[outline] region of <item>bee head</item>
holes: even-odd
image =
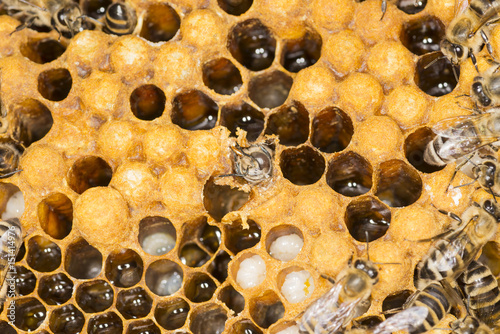
[[[478,178],[479,183],[484,187],[484,188],[489,189],[493,187],[495,183],[496,169],[496,164],[492,161],[487,161],[478,166],[473,167],[473,172]]]
[[[483,83],[484,79],[482,79],[484,78],[479,76],[474,79],[474,81],[472,85],[471,92],[472,98],[478,102],[481,106],[485,107],[491,105],[492,101],[488,96],[485,90]]]
[[[360,270],[364,272],[369,276],[372,281],[373,284],[376,284],[378,281],[378,269],[373,265],[371,261],[363,260],[364,259],[359,259],[354,262],[354,268]]]
[[[75,25],[80,21],[79,19],[82,15],[79,5],[73,2],[64,6],[55,13],[51,21],[54,27],[56,27],[59,31],[64,32],[71,32],[72,34],[78,32],[79,30]]]
[[[458,44],[451,43],[448,39],[443,39],[440,45],[441,51],[449,60],[452,64],[453,65],[458,65],[465,60],[468,56],[468,50],[462,46]]]
[[[490,199],[488,199],[484,201],[482,207],[485,211],[496,219],[497,223],[500,223],[500,210],[497,203]]]

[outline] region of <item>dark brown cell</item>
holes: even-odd
[[[367,329],[371,329],[383,322],[382,318],[378,316],[365,316],[367,317],[360,318],[353,321],[353,328]]]
[[[96,277],[101,273],[103,257],[97,249],[90,245],[83,239],[79,239],[79,240],[69,245],[66,251],[65,262],[65,270],[73,277],[79,279],[91,279]]]
[[[26,246],[24,242],[23,243],[19,248],[19,252],[17,252],[16,261],[17,262],[19,262],[23,260],[25,255],[26,255]]]
[[[79,306],[84,312],[89,313],[95,313],[104,311],[112,306],[114,298],[114,292],[112,288],[106,281],[102,280],[94,280],[96,281],[86,282],[79,286],[76,293],[76,300]]]
[[[231,329],[231,333],[240,334],[263,334],[263,332],[249,320],[248,319],[244,319],[237,322],[233,325]]]
[[[330,107],[323,110],[316,115],[312,123],[312,131],[311,144],[324,153],[332,153],[342,151],[348,146],[354,133],[352,121],[347,114],[337,107]]]
[[[161,334],[161,332],[157,325],[152,321],[152,320],[149,319],[145,320],[140,320],[130,323],[127,330],[126,334]]]
[[[183,272],[181,268],[177,263],[167,260],[158,260],[149,265],[146,271],[145,280],[147,287],[155,294],[159,296],[169,296],[176,292],[181,288],[183,281]]]
[[[0,332],[3,334],[17,334],[17,331],[10,325],[5,321],[0,321]]]
[[[190,267],[200,267],[204,265],[210,259],[210,255],[202,249],[196,244],[191,242],[184,245],[182,247],[179,251],[179,258],[182,263]]]
[[[379,174],[377,178],[378,182],[375,188],[375,195],[384,203],[392,207],[403,207],[414,203],[420,197],[422,190],[422,181],[418,173],[404,162],[400,160],[391,160],[383,163],[379,166]]]
[[[325,160],[322,155],[317,152],[312,148],[308,146],[303,146],[298,148],[292,148],[284,150],[281,154],[280,161],[280,166],[283,176],[295,185],[308,185],[316,183],[322,176],[325,170]]]
[[[169,5],[165,3],[154,3],[149,6],[147,10],[142,28],[139,35],[144,38],[152,42],[159,42],[171,40],[176,35],[178,30],[179,30],[181,21],[179,16],[175,10]]]
[[[230,52],[237,61],[247,68],[253,71],[259,71],[270,67],[275,57],[276,41],[272,35],[271,31],[257,19],[252,19],[239,23],[229,32],[228,42],[228,47]]]
[[[220,229],[216,226],[210,225],[205,221],[201,229],[198,239],[205,248],[212,253],[214,253],[218,250],[221,243],[222,235]]]
[[[81,311],[74,306],[70,304],[57,309],[52,311],[49,320],[49,326],[51,330],[54,334],[76,334],[80,333],[85,323],[85,319]]]
[[[88,334],[123,334],[123,322],[116,313],[112,312],[108,312],[108,313],[97,315],[91,318],[89,321],[87,331],[88,329]]]
[[[33,272],[26,268],[22,266],[15,266],[15,272],[12,276],[15,280],[15,285],[16,291],[19,296],[24,296],[29,294],[33,292],[37,283],[37,279]]]
[[[73,206],[71,200],[65,195],[61,193],[54,193],[44,199],[38,204],[37,213],[40,225],[44,232],[56,239],[63,239],[72,231],[73,211]]]
[[[241,75],[237,67],[229,60],[225,58],[219,58],[208,62],[203,65],[203,81],[205,85],[219,94],[224,95],[231,95],[235,93],[239,90],[243,83]]]
[[[38,90],[41,95],[46,99],[52,101],[61,101],[65,99],[68,95],[72,87],[72,78],[70,72],[66,69],[61,68],[57,69],[50,69],[43,72],[39,74],[38,79]]]
[[[166,301],[161,301],[156,307],[154,315],[156,320],[160,326],[167,330],[174,330],[184,326],[190,309],[189,305],[184,299],[180,298],[176,298]]]
[[[208,272],[221,283],[227,279],[228,275],[228,265],[232,258],[227,252],[221,251],[213,260],[208,267]]]
[[[112,176],[112,170],[108,163],[100,157],[94,156],[87,156],[75,161],[68,174],[68,184],[72,190],[81,195],[86,190],[93,187],[107,186],[111,180]]]
[[[293,101],[292,105],[282,107],[269,117],[265,133],[268,135],[275,134],[279,137],[279,143],[286,146],[296,146],[305,142],[309,135],[309,113],[301,103]]]
[[[95,19],[99,19],[105,16],[106,10],[112,3],[112,0],[84,0],[81,5],[82,11],[87,15]]]
[[[255,104],[261,108],[267,108],[271,109],[282,105],[287,99],[294,80],[283,72],[275,71],[270,73],[266,73],[251,79],[249,84],[248,93],[249,97]]]
[[[105,274],[110,283],[118,287],[131,287],[139,282],[142,276],[143,270],[143,262],[140,256],[134,251],[130,249],[121,249],[121,250],[110,253],[106,261]]]
[[[227,14],[238,16],[246,12],[252,5],[253,4],[253,0],[218,0],[218,4]]]
[[[443,54],[439,53],[433,53],[420,58],[417,64],[414,79],[416,84],[422,91],[431,96],[438,97],[451,93],[457,84],[457,78],[459,78],[460,72],[459,67],[454,67],[447,58],[443,58]],[[440,58],[440,59],[432,63],[436,58]],[[454,70],[457,76],[455,78]]]
[[[9,131],[12,131],[12,137],[26,148],[45,137],[52,127],[53,123],[52,115],[50,111],[46,106],[36,99],[28,98],[19,103],[14,104],[10,111],[10,115],[14,115],[9,120]]]
[[[231,132],[231,136],[236,137],[236,131],[238,128],[247,131],[247,139],[250,141],[255,141],[261,134],[264,128],[264,114],[246,103],[239,105],[223,106],[221,113],[221,125],[227,127]]]
[[[410,21],[405,23],[401,35],[401,41],[404,46],[413,53],[417,55],[421,55],[432,52],[439,51],[440,49],[440,43],[445,35],[445,28],[443,23],[435,17],[429,16]]]
[[[117,297],[117,301],[116,306],[118,310],[122,315],[126,319],[134,319],[146,317],[149,313],[152,307],[152,300],[151,298],[144,289],[140,287],[138,287],[128,290],[120,291]]]
[[[317,62],[321,55],[322,40],[320,35],[315,31],[309,28],[302,37],[291,40],[286,40],[283,50],[282,55],[281,63],[284,68],[290,72],[296,73],[305,68],[309,67]]]
[[[224,309],[216,304],[210,304],[205,307],[197,310],[191,315],[189,328],[193,334],[216,334],[223,333],[227,319],[227,315]]]
[[[414,167],[421,172],[426,173],[433,173],[437,171],[441,170],[446,166],[436,166],[427,164],[424,160],[423,157],[425,150],[429,142],[433,140],[435,136],[434,132],[430,129],[426,127],[423,127],[418,129],[412,133],[406,138],[405,143],[405,155],[409,163]]]
[[[25,331],[33,331],[37,329],[42,323],[46,317],[46,309],[38,299],[32,298],[24,298],[15,300],[15,316],[14,325],[19,329]]]
[[[385,205],[376,199],[371,197],[364,197],[353,201],[347,206],[345,214],[344,220],[351,236],[358,241],[363,242],[371,242],[383,236],[389,227],[391,219],[391,212]]]
[[[207,130],[212,128],[216,125],[218,114],[218,107],[216,103],[206,95],[199,91],[194,90],[184,93],[182,93],[176,96],[173,101],[173,105],[171,117],[173,123],[184,129],[191,130]]]
[[[415,14],[421,12],[426,7],[427,1],[428,0],[398,0],[396,5],[399,9],[408,14]]]
[[[43,64],[51,62],[60,57],[65,51],[66,47],[58,41],[50,38],[46,38],[42,39],[29,39],[26,44],[21,44],[20,49],[21,54],[25,57],[34,62],[39,64]]]
[[[326,181],[331,188],[337,192],[345,196],[352,197],[358,196],[364,194],[370,190],[372,186],[372,168],[369,162],[359,155],[352,152],[347,152],[347,153],[336,157],[330,161],[326,177]]]
[[[250,314],[252,318],[256,324],[263,328],[267,328],[282,318],[283,318],[285,312],[285,308],[277,295],[273,291],[269,290],[262,295],[250,301]]]
[[[130,104],[132,113],[139,119],[148,121],[153,120],[161,116],[165,108],[166,99],[165,95],[161,89],[154,85],[148,84],[149,85],[144,85],[137,88],[133,91],[130,97]]]
[[[65,303],[72,297],[74,286],[73,282],[63,273],[59,273],[49,276],[45,276],[40,279],[40,283],[38,287],[38,294],[45,303],[49,305],[60,305]]]
[[[207,301],[211,299],[214,294],[217,287],[216,283],[207,275],[203,273],[196,273],[187,283],[185,287],[185,296],[190,300],[195,303],[199,303]]]
[[[222,302],[237,315],[243,311],[245,304],[245,300],[243,296],[238,292],[230,285],[221,290],[219,293],[218,298]]]
[[[399,292],[390,295],[385,298],[382,304],[382,310],[383,312],[390,311],[395,311],[402,308],[402,307],[408,299],[412,293],[412,291],[408,290],[404,290]],[[384,314],[386,318],[393,316],[396,313],[388,312]]]
[[[144,217],[140,222],[138,240],[139,238],[139,243],[145,252],[151,255],[159,256],[168,253],[171,249],[175,247],[176,239],[176,231],[170,220],[164,217],[155,216]]]
[[[249,199],[249,193],[240,190],[229,186],[223,186],[215,184],[214,178],[210,178],[204,186],[203,196],[204,206],[207,211],[216,221],[220,222],[225,215],[230,212],[239,210]]]
[[[245,249],[251,248],[252,247],[259,243],[261,236],[261,229],[258,223],[250,219],[247,219],[248,228],[244,228],[240,220],[234,222],[230,225],[225,225],[224,227],[226,236],[225,241],[226,246],[234,255]]]
[[[48,239],[41,236],[35,236],[29,240],[28,245],[28,249],[27,262],[30,267],[38,271],[43,272],[49,272],[53,271],[59,267],[61,263],[61,250],[58,245]]]

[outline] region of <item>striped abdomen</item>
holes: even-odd
[[[497,0],[470,0],[469,7],[470,13],[474,15],[480,20],[487,17],[491,20],[498,17],[498,13],[499,1]]]
[[[136,17],[134,10],[127,5],[122,3],[113,3],[107,8],[106,13],[105,20],[106,30],[114,34],[119,35],[123,35],[132,33],[135,27],[137,22]]]

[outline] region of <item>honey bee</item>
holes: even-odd
[[[0,179],[9,177],[20,171],[18,168],[20,158],[23,152],[23,148],[19,145],[12,141],[4,141],[0,143]]]
[[[488,326],[479,320],[475,317],[471,316],[464,317],[466,318],[456,320],[450,323],[450,326],[453,334],[494,334],[493,330]]]
[[[0,294],[0,306],[5,299],[5,294],[6,290],[4,287],[4,283],[9,271],[10,267],[15,261],[15,259],[23,241],[23,232],[21,224],[18,218],[13,218],[0,221],[0,287],[2,291]]]
[[[107,7],[106,11],[105,20],[105,26],[104,31],[110,33],[117,35],[122,35],[129,34],[133,32],[137,24],[137,19],[136,14],[133,8],[129,5],[124,3],[120,3],[116,2]]]
[[[491,66],[486,72],[481,75],[474,78],[473,83],[471,89],[471,93],[470,97],[478,106],[485,107],[496,106],[500,104],[500,73],[496,73],[499,68],[499,63],[498,66]]]
[[[448,280],[450,282],[456,279],[467,267],[474,259],[483,246],[495,236],[500,220],[500,209],[499,204],[489,199],[484,199],[481,204],[475,203],[464,211],[461,218],[452,213],[446,213],[452,218],[458,221],[459,225],[454,229],[445,232],[430,239],[420,241],[428,241],[437,240],[418,264],[417,266],[416,283],[418,289],[426,286],[430,283],[436,281]]]
[[[273,151],[269,146],[262,144],[254,144],[244,148],[241,147],[237,144],[231,147],[233,151],[233,157],[235,173],[231,174],[220,175],[219,177],[234,176],[243,177],[248,182],[252,184],[257,184],[272,177],[273,169]]]

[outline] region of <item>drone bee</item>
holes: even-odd
[[[108,33],[111,33],[117,35],[122,35],[129,34],[133,32],[137,24],[137,19],[136,14],[133,8],[129,4],[115,2],[108,6],[106,10],[105,21],[105,27],[103,30]]]
[[[12,218],[10,219],[0,221],[0,288],[4,287],[4,282],[8,274],[11,264],[15,263],[15,259],[23,241],[23,232],[21,224],[18,218]],[[0,297],[0,306],[5,299],[5,288],[3,288]]]
[[[257,184],[272,177],[273,169],[273,151],[269,146],[262,144],[254,144],[244,149],[237,144],[235,146],[230,148],[233,150],[233,157],[235,173],[231,174],[220,175],[219,177],[234,176],[242,177],[248,182],[252,184]]]

